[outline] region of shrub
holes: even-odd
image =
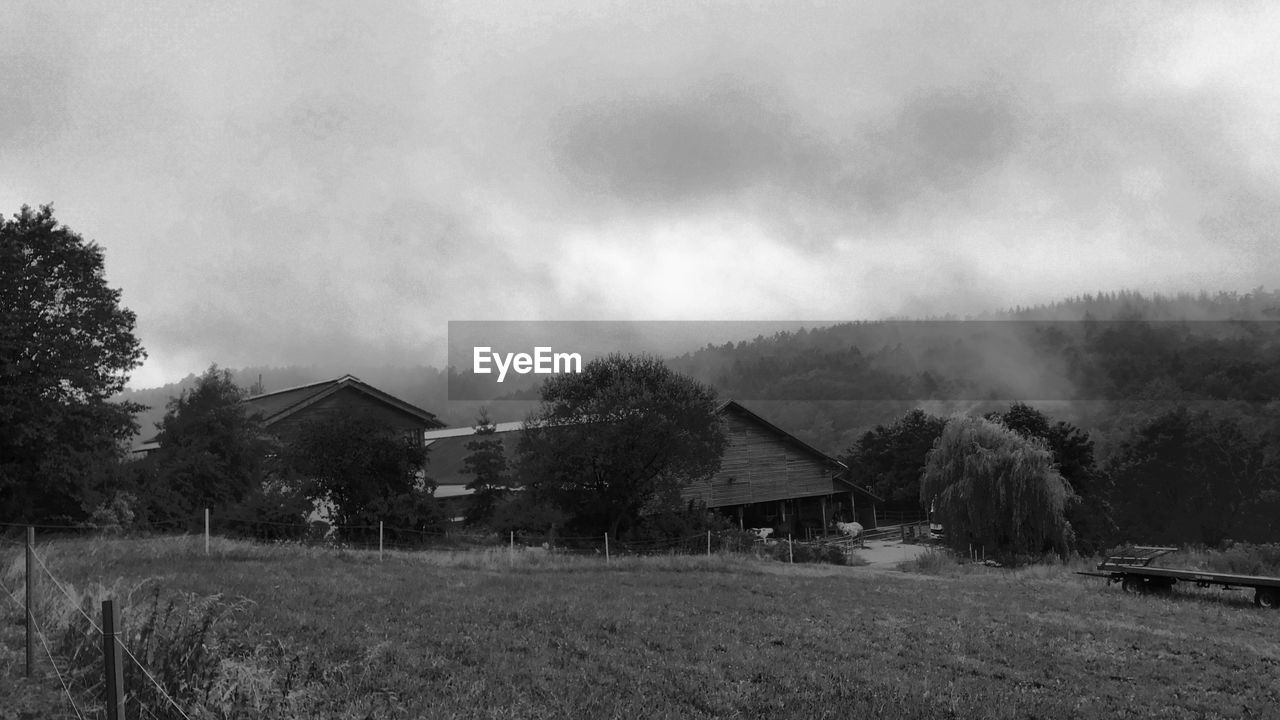
[[[839,546],[816,543],[788,542],[783,539],[768,547],[772,558],[784,562],[793,561],[797,563],[822,563],[838,565],[844,565],[849,564],[845,553]]]
[[[943,547],[934,546],[929,548],[913,559],[902,562],[897,566],[902,570],[924,574],[940,574],[955,569],[958,565],[955,557],[952,552]]]

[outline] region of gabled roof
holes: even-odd
[[[429,427],[441,428],[445,426],[435,415],[371,386],[348,374],[339,378],[253,396],[244,401],[250,410],[260,413],[265,426],[270,426],[344,389],[352,389],[419,419]]]
[[[732,412],[746,418],[807,454],[832,467],[838,474],[835,479],[862,493],[878,501],[883,502],[881,498],[865,488],[853,482],[849,477],[850,470],[845,464],[779,428],[734,400],[727,400],[717,408],[717,414],[722,415],[728,412]]]

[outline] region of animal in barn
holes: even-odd
[[[863,526],[856,522],[836,522],[836,528],[841,534],[851,538],[857,538],[863,533]]]

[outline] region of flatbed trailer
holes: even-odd
[[[1156,558],[1177,550],[1177,548],[1139,546],[1128,549],[1125,554],[1112,556],[1097,566],[1098,573],[1078,573],[1108,578],[1108,583],[1120,583],[1127,593],[1155,593],[1168,592],[1177,581],[1193,583],[1198,587],[1221,586],[1225,589],[1252,588],[1255,592],[1254,601],[1256,605],[1270,609],[1280,608],[1280,578],[1169,568],[1149,564]]]

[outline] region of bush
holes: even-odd
[[[729,531],[732,526],[728,519],[717,513],[707,511],[704,505],[691,502],[684,508],[679,510],[654,513],[642,516],[634,526],[622,535],[620,542],[623,546],[633,545],[639,548],[649,547],[656,551],[666,551],[678,547],[705,553],[705,536],[707,532],[718,533]]]
[[[958,564],[954,555],[947,548],[934,546],[929,548],[912,560],[905,561],[899,564],[899,569],[911,572],[926,574],[940,574],[956,568]]]
[[[797,563],[822,563],[838,565],[849,565],[845,551],[838,546],[818,543],[788,542],[782,539],[769,547],[769,554],[773,559],[784,562],[793,561]]]

